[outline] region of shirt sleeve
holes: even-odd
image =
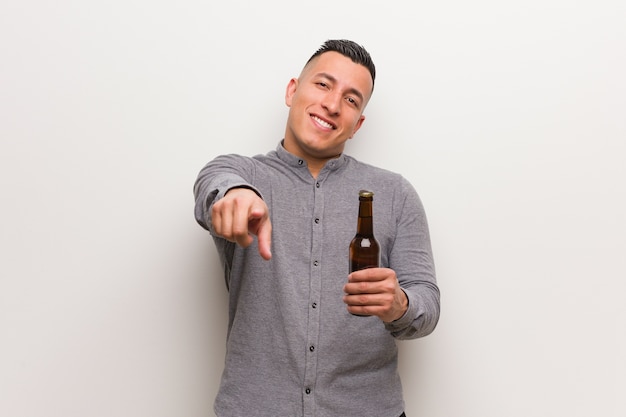
[[[390,252],[389,259],[390,268],[395,271],[401,287],[407,295],[408,303],[408,309],[402,317],[390,323],[384,323],[387,329],[396,339],[413,339],[429,335],[435,328],[440,316],[440,293],[436,280],[435,269],[426,215],[420,199],[412,185],[403,179],[398,208],[399,212],[397,223],[396,238]]]

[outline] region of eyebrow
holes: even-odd
[[[355,95],[362,101],[364,101],[364,98],[363,94],[357,89],[352,87],[348,89],[348,92]],[[323,72],[316,74],[316,76],[325,78],[332,82],[337,82],[337,79],[333,76],[327,73]]]

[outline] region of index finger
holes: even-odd
[[[271,249],[271,237],[272,229],[271,222],[269,217],[265,217],[261,222],[257,230],[257,234],[258,246],[259,252],[263,259],[268,260],[272,258]]]

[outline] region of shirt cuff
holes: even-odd
[[[410,293],[402,289],[406,296],[408,304],[407,309],[403,315],[399,318],[391,322],[384,322],[385,327],[389,332],[393,333],[397,333],[401,332],[406,329],[412,325],[416,317],[418,311],[417,307],[418,303],[417,302]]]

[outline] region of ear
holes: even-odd
[[[291,107],[292,99],[297,89],[298,83],[298,79],[296,78],[292,78],[289,82],[286,88],[285,98],[285,102],[288,107]]]
[[[363,115],[361,115],[359,119],[355,125],[353,129],[352,134],[350,137],[350,139],[353,137],[360,128],[365,120],[365,116]]]

